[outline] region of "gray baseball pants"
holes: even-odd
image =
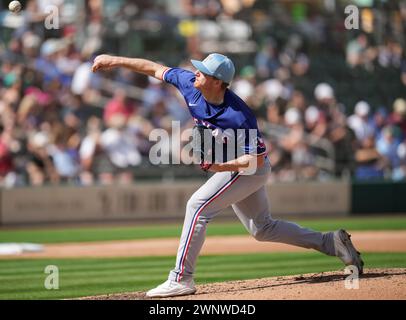
[[[186,214],[176,260],[176,266],[169,274],[169,279],[175,281],[187,281],[192,279],[197,259],[205,239],[207,223],[224,209],[231,205],[236,214],[250,234],[259,241],[279,242],[306,248],[311,248],[331,256],[335,256],[332,232],[323,233],[304,228],[294,223],[279,220],[275,220],[271,217],[265,185],[270,172],[269,162],[267,160],[264,166],[253,175],[244,175],[234,172],[219,172],[214,175],[191,196],[186,207]]]

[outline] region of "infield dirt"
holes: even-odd
[[[44,245],[44,250],[40,252],[0,256],[0,259],[33,258],[55,258],[124,257],[147,256],[166,256],[171,255],[175,256],[179,242],[179,238],[164,238],[162,239],[155,239],[116,241],[72,243],[50,244]],[[280,252],[304,252],[309,250],[293,246],[279,243],[263,242],[259,242],[247,235],[245,236],[217,236],[207,237],[201,253],[202,255],[213,254],[226,254]],[[363,252],[406,252],[406,231],[362,231],[352,232],[352,240],[357,249]]]
[[[309,300],[357,300],[361,299],[368,300],[406,300],[406,268],[398,268],[394,269],[366,269],[364,273],[360,278],[358,282],[358,289],[347,289],[345,286],[345,280],[347,276],[341,271],[268,278],[239,281],[235,281],[198,285],[196,294],[192,295],[173,298],[167,298],[164,300]],[[145,292],[128,293],[114,294],[99,296],[86,297],[81,299],[92,300],[140,300],[145,299]]]

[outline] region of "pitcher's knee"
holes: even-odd
[[[198,210],[199,212],[199,219],[201,219],[205,218],[207,214],[209,214],[206,208],[203,208],[205,201],[206,200],[200,199],[197,197],[192,196],[188,201],[186,205],[186,214],[189,215],[195,215]]]
[[[186,205],[186,208],[187,212],[194,212],[198,210],[201,206],[203,203],[203,201],[199,201],[197,198],[191,197],[188,201]]]
[[[258,229],[254,232],[253,231],[252,235],[257,241],[272,241],[274,235],[273,228],[273,221],[269,221],[269,223]]]
[[[206,204],[207,200],[192,196],[188,201],[186,207],[186,214],[194,217],[197,212],[198,212],[198,220],[201,221],[209,222],[217,212],[215,207],[209,206],[204,205]]]

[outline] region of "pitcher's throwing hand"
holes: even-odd
[[[95,72],[101,70],[108,70],[116,66],[115,64],[116,60],[114,56],[106,55],[107,54],[104,54],[97,56],[94,61],[92,68],[92,71]]]

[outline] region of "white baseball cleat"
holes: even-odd
[[[357,251],[352,243],[351,239],[351,235],[341,228],[340,230],[334,232],[334,238],[335,252],[336,256],[342,260],[345,265],[353,265],[357,267],[359,274],[363,274],[363,267],[364,263],[361,258],[361,254]]]
[[[196,290],[193,280],[189,282],[179,282],[168,280],[167,281],[153,289],[149,290],[146,294],[146,297],[152,298],[157,297],[167,297],[187,295],[194,294]]]

